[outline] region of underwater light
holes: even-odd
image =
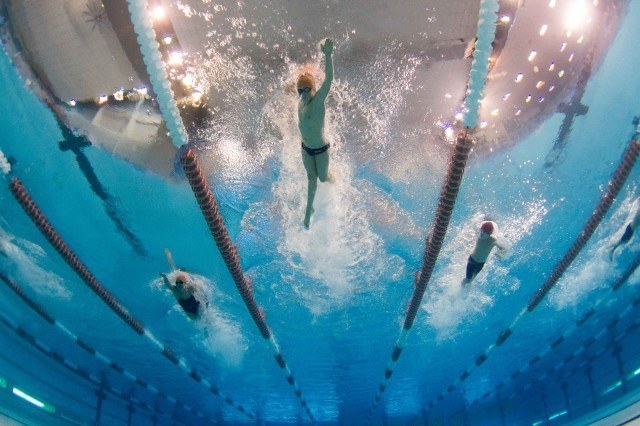
[[[103,103],[107,102],[108,98],[106,94],[102,94],[98,99],[98,104],[105,104]]]
[[[564,410],[564,411],[557,413],[548,418],[549,422],[550,421],[567,414],[568,413],[567,410]]]
[[[520,73],[516,76],[515,81],[517,83],[523,80],[523,75],[524,74]]]
[[[550,8],[554,8],[556,5],[556,0],[550,0],[549,5]]]
[[[549,71],[553,71],[555,68],[555,62],[551,62],[551,63],[549,67]]]
[[[121,88],[113,94],[114,98],[119,101],[122,101],[124,98],[124,88]]]
[[[532,426],[539,426],[543,424],[545,422],[542,420],[538,420],[540,421],[537,421],[533,423],[532,422]]]
[[[540,36],[543,36],[546,32],[548,28],[548,26],[547,24],[543,24],[541,27],[539,32]]]
[[[501,22],[504,23],[509,23],[510,21],[510,17],[507,15],[503,15],[500,19]]]
[[[50,413],[55,413],[55,407],[52,405],[41,401],[19,389],[20,388],[12,387],[12,393],[17,396],[34,405]]]
[[[631,375],[631,377],[636,377],[634,376],[640,375],[640,368],[638,368],[638,369],[634,371]]]
[[[455,116],[456,120],[461,121],[463,118],[463,114],[460,112],[458,112]]]
[[[164,36],[163,39],[162,39],[165,45],[168,45],[172,43],[172,37],[167,35],[168,36]]]
[[[162,6],[158,5],[152,10],[151,14],[153,19],[156,20],[161,20],[165,18],[166,14],[164,9]]]
[[[587,2],[583,0],[574,0],[567,10],[565,21],[565,26],[570,30],[571,30],[578,26],[584,24],[588,20],[587,11]]]
[[[601,395],[605,395],[611,392],[616,389],[622,385],[622,381],[618,381],[604,391]]]
[[[0,387],[2,388],[6,388],[7,386],[7,380],[4,378],[0,377]]]
[[[74,100],[73,98],[68,101],[68,105],[73,107],[76,106],[77,102],[75,98]]]
[[[45,403],[38,400],[19,389],[14,387],[12,390],[13,394],[14,394],[23,399],[40,408],[44,408],[45,407]]]
[[[530,62],[534,60],[537,54],[538,53],[534,50],[532,50],[529,55],[528,57],[528,61],[530,61]]]

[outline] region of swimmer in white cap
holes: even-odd
[[[483,268],[485,263],[494,247],[498,247],[499,250],[503,251],[507,249],[507,242],[502,239],[497,237],[496,233],[497,225],[491,221],[484,221],[480,227],[480,234],[471,255],[469,256],[466,271],[466,276],[461,285],[465,286],[470,283]]]
[[[299,96],[298,113],[298,125],[302,138],[301,151],[303,163],[307,173],[308,181],[308,192],[304,223],[304,228],[309,229],[310,218],[314,210],[313,205],[318,179],[322,182],[333,182],[333,178],[328,169],[329,165],[329,155],[328,150],[331,145],[324,140],[325,101],[330,89],[333,78],[333,65],[332,61],[333,43],[332,39],[326,39],[320,48],[325,55],[325,80],[320,88],[316,93],[314,77],[308,73],[301,75],[297,81],[297,91]]]

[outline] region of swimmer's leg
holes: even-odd
[[[320,182],[326,182],[333,183],[335,180],[331,173],[329,171],[329,152],[325,150],[325,152],[316,156],[315,157],[316,168]]]
[[[305,211],[304,226],[307,230],[309,228],[310,218],[314,210],[313,207],[313,203],[315,196],[317,188],[317,184],[318,174],[316,168],[316,163],[313,157],[308,154],[303,150],[302,154],[303,164],[306,170],[308,179],[308,190],[306,210]]]

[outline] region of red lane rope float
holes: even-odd
[[[386,390],[387,382],[393,374],[393,367],[401,355],[405,339],[415,320],[420,305],[435,266],[436,261],[442,246],[461,183],[471,147],[473,143],[465,132],[458,135],[449,163],[449,167],[443,185],[433,226],[427,238],[423,262],[420,272],[416,276],[413,293],[408,306],[402,330],[394,345],[391,357],[377,391],[373,402],[369,410],[367,424],[371,419],[377,405],[381,400],[382,393]]]
[[[286,381],[294,388],[294,393],[305,411],[313,422],[313,416],[303,397],[294,377],[277,345],[270,329],[267,324],[262,311],[259,307],[253,295],[253,286],[251,282],[245,275],[241,266],[237,249],[232,243],[219,210],[217,202],[195,155],[192,150],[187,150],[181,158],[184,171],[213,238],[224,261],[243,300],[254,322],[258,328],[263,338],[268,340],[274,350],[274,357],[279,367],[286,371]]]
[[[39,230],[65,261],[88,286],[121,318],[135,331],[139,334],[144,334],[144,326],[126,310],[115,297],[106,290],[98,281],[63,240],[48,220],[42,213],[22,184],[17,178],[13,178],[9,186],[10,191]]]
[[[219,396],[224,402],[250,418],[254,419],[255,415],[246,411],[246,409],[224,394],[214,385],[207,380],[202,378],[200,374],[188,366],[185,361],[177,358],[171,348],[165,346],[156,339],[150,331],[143,326],[141,322],[128,312],[113,295],[106,290],[97,280],[63,240],[35,203],[18,178],[13,178],[9,186],[11,192],[35,225],[65,261],[88,286],[121,318],[137,333],[144,336],[160,349],[164,357],[187,373],[189,377],[201,384],[213,394]]]

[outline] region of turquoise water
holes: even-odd
[[[609,213],[579,257],[539,307],[519,321],[512,337],[450,393],[445,391],[512,322],[576,238],[598,202],[634,130],[632,121],[640,112],[638,100],[640,55],[635,47],[640,17],[640,3],[635,1],[603,63],[591,79],[582,102],[589,106],[589,114],[576,118],[562,160],[547,168],[544,163],[563,117],[554,114],[518,144],[488,157],[472,154],[440,257],[406,347],[373,420],[393,424],[464,424],[532,424],[544,420],[561,423],[591,411],[594,405],[585,370],[590,367],[598,407],[624,397],[622,386],[612,388],[620,378],[612,341],[619,335],[627,395],[638,389],[640,361],[637,330],[625,331],[640,318],[632,303],[638,296],[636,275],[614,294],[609,285],[626,269],[640,249],[637,237],[610,263],[605,248],[620,236],[638,194],[638,172],[635,168]],[[105,202],[92,191],[74,153],[58,149],[63,134],[50,110],[30,91],[5,55],[0,55],[0,70],[4,96],[0,102],[0,150],[13,161],[12,175],[2,177],[0,223],[0,270],[13,279],[56,320],[138,378],[215,420],[227,423],[252,421],[187,377],[182,370],[170,364],[149,341],[136,335],[83,284],[40,234],[6,188],[10,177],[17,176],[64,239],[104,286],[163,343],[236,402],[269,424],[308,421],[241,301],[204,222],[188,184],[178,173],[169,180],[137,167],[104,150],[94,147],[82,149],[124,225],[145,249],[137,250],[106,213]],[[286,101],[276,99],[264,107],[262,133],[268,151],[261,167],[252,166],[248,153],[223,149],[225,165],[202,148],[199,152],[246,271],[255,283],[255,295],[317,422],[357,424],[365,420],[399,332],[439,193],[440,170],[411,174],[401,182],[369,172],[365,164],[351,160],[348,145],[336,151],[334,164],[341,181],[334,187],[319,189],[316,223],[308,233],[300,229],[301,171],[292,150],[274,144],[267,127],[274,124],[287,139],[292,123],[278,115]],[[41,354],[2,323],[0,375],[57,407],[59,414],[89,423],[95,418],[95,387]],[[3,285],[0,311],[74,364],[159,410],[159,422],[197,424],[205,420],[138,386],[78,348],[59,329],[47,324]],[[458,288],[477,224],[490,215],[513,246],[511,255],[502,262],[492,258],[465,297]],[[193,272],[210,305],[203,321],[190,322],[160,285],[157,274],[169,269],[163,252],[168,246],[179,266]],[[101,414],[106,425],[126,422],[126,403],[113,396],[105,400]],[[133,415],[136,424],[151,424],[152,413],[139,409]],[[593,307],[596,314],[576,330],[575,323]],[[549,345],[564,333],[566,341],[550,352]],[[562,375],[567,387],[569,405],[562,391]],[[561,372],[547,373],[561,363]],[[605,326],[620,316],[608,332]],[[591,336],[597,340],[582,349]]]

